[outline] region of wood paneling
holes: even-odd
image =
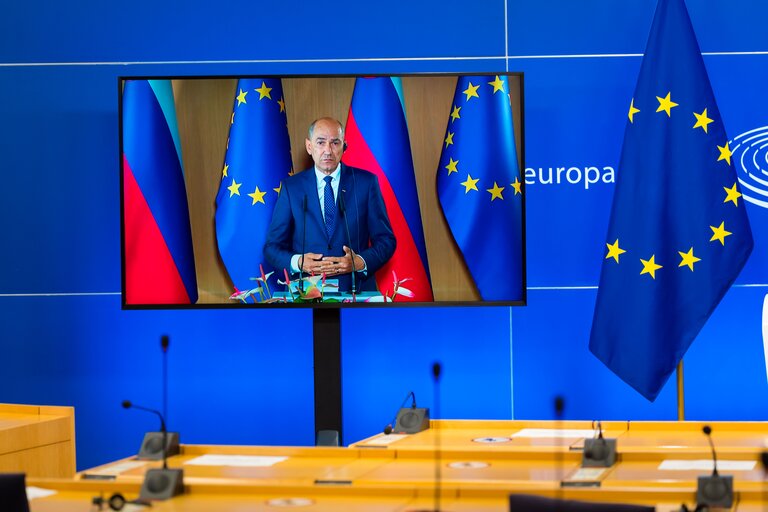
[[[32,406],[8,404],[0,404],[0,472],[25,472],[28,476],[41,477],[72,477],[75,473],[75,455],[74,410],[70,407],[60,407]]]

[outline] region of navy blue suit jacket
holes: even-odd
[[[317,190],[317,185],[314,167],[285,179],[274,209],[264,249],[266,259],[280,275],[284,268],[291,272],[290,260],[294,254],[317,253],[326,256],[344,256],[343,246],[349,246],[366,261],[366,273],[356,272],[357,290],[376,291],[375,272],[390,259],[395,250],[396,242],[386,210],[377,177],[370,172],[342,164],[337,200],[343,195],[349,232],[349,239],[341,211],[337,208],[338,215],[334,233],[328,239]],[[339,275],[339,290],[346,291],[351,290],[351,274]],[[303,213],[303,201],[307,197],[307,212]],[[306,228],[306,242],[301,241]]]

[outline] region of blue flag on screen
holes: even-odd
[[[292,172],[292,164],[283,93],[280,79],[242,79],[238,81],[220,186],[216,199],[215,225],[219,253],[234,286],[242,291],[254,288],[258,284],[251,279],[261,276],[259,265],[263,265],[265,274],[271,271],[262,252],[273,209],[278,196],[282,180]]]
[[[634,96],[629,103],[628,119],[618,173],[590,341],[590,350],[611,370],[650,401],[654,400],[716,306],[739,274],[753,247],[752,235],[731,158],[728,140],[685,5],[683,0],[659,0]]]
[[[523,299],[522,186],[515,142],[509,84],[506,76],[460,76],[458,80],[445,135],[441,157],[437,173],[437,191],[443,213],[482,299],[490,301],[517,301]]]

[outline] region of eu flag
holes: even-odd
[[[483,300],[492,301],[514,301],[523,299],[522,195],[523,189],[515,143],[509,84],[506,76],[461,76],[458,80],[443,144],[442,154],[437,172],[437,190],[440,203],[451,232]]]
[[[266,273],[268,266],[262,252],[273,209],[279,193],[282,180],[293,171],[284,100],[280,78],[259,79],[238,79],[224,164],[221,174],[221,183],[216,199],[215,225],[219,253],[234,286],[243,291],[256,286],[251,279],[261,275],[259,265],[263,263]]]
[[[629,106],[628,119],[618,173],[590,341],[590,350],[610,369],[649,400],[654,400],[698,333],[737,276],[752,250],[753,242],[726,135],[695,35],[683,0],[659,0],[636,89]]]

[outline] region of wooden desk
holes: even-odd
[[[28,476],[51,477],[72,477],[75,473],[75,454],[74,409],[70,407],[42,406],[0,404],[0,472],[25,472]]]
[[[431,430],[403,438],[384,446],[375,446],[380,436],[361,441],[349,448],[182,445],[180,454],[169,459],[169,466],[184,468],[186,495],[155,504],[153,511],[186,511],[219,510],[223,512],[284,509],[269,501],[299,497],[310,501],[303,511],[360,511],[403,512],[432,509],[435,489],[435,445],[439,440],[442,508],[448,511],[508,511],[508,494],[521,493],[590,501],[650,504],[662,512],[679,510],[680,504],[694,505],[696,478],[708,471],[661,471],[658,464],[667,459],[711,459],[710,447],[701,431],[702,423],[604,422],[604,436],[618,438],[619,461],[598,478],[600,486],[559,488],[560,474],[568,481],[580,467],[584,438],[591,436],[591,422],[436,421]],[[58,489],[59,495],[33,501],[33,512],[89,510],[91,497],[102,493],[107,497],[118,489],[130,499],[137,497],[146,469],[160,466],[161,462],[140,462],[134,467],[125,467],[127,459],[79,473],[74,480],[29,481],[31,485]],[[765,423],[712,423],[719,459],[756,462],[768,435]],[[763,496],[768,496],[761,467],[755,464],[747,471],[720,471],[734,476],[740,512],[762,511]],[[285,456],[285,460],[267,467],[201,466],[188,464],[191,459],[207,454],[228,455]],[[85,474],[113,472],[117,475],[112,481],[83,480]],[[522,429],[547,429],[552,436],[519,437]],[[483,443],[488,438],[499,438],[499,443]]]

